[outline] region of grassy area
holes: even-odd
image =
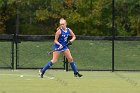
[[[140,91],[140,76],[139,72],[132,73],[130,72],[91,72],[81,71],[81,72],[84,76],[81,78],[79,78],[73,77],[73,72],[67,72],[60,70],[50,70],[45,73],[45,77],[43,79],[38,77],[38,70],[17,70],[13,71],[9,70],[0,70],[0,93],[45,93],[43,92],[48,93],[139,93]]]
[[[81,40],[76,40],[70,48],[72,54],[74,59],[74,61],[76,61],[77,66],[79,69],[96,70],[111,70],[112,60],[112,42],[103,40],[103,41],[82,40]],[[54,41],[50,41],[36,42],[29,41],[27,42],[21,42],[19,45],[19,67],[26,68],[26,67],[31,68],[40,68],[46,64],[52,57],[52,55],[47,55],[47,52],[51,50],[52,50],[53,42]],[[139,58],[140,53],[139,51],[140,49],[140,41],[115,41],[115,69],[120,70],[140,70],[140,61],[139,63],[140,57]],[[0,57],[3,58],[4,58],[5,55],[10,55],[10,52],[4,52],[7,51],[6,49],[8,49],[8,51],[10,51],[10,47],[6,48],[4,46],[8,46],[2,42],[3,46],[3,47],[0,47],[0,50],[4,51],[0,53],[1,56]],[[61,55],[58,62],[54,66],[53,64],[53,68],[60,67],[58,68],[63,67],[63,55]],[[10,60],[9,59],[10,57],[6,57],[3,61],[8,62],[10,61],[6,61],[4,60]],[[0,63],[0,67],[2,63]]]

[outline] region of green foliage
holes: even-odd
[[[76,34],[81,35],[92,35],[96,36],[111,35],[112,21],[112,0],[0,0],[0,21],[0,33],[10,33],[14,31],[10,31],[8,30],[14,28],[16,24],[9,24],[11,20],[15,21],[11,23],[16,23],[16,18],[17,14],[20,16],[19,25],[21,31],[19,31],[22,35],[23,33],[22,32],[25,28],[23,28],[25,24],[25,27],[29,23],[30,27],[25,29],[29,30],[24,32],[29,32],[24,34],[51,34],[56,31],[56,29],[59,25],[59,18],[64,17],[67,21],[68,25]],[[116,35],[117,35],[139,36],[140,34],[140,30],[139,32],[140,26],[140,1],[138,0],[115,0],[115,23],[117,30]],[[29,31],[31,27],[36,27],[31,29],[37,29],[38,33],[37,32]],[[38,26],[43,26],[43,29]]]
[[[140,24],[140,20],[139,22],[140,18],[140,1],[136,0],[127,0],[129,1],[123,0],[117,0],[116,3],[116,18],[117,34],[119,35],[123,35],[127,36],[125,35],[134,36],[140,36],[139,32]]]

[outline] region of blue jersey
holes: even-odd
[[[70,29],[68,28],[67,27],[65,32],[61,27],[60,29],[61,33],[58,39],[58,42],[64,47],[61,49],[57,51],[62,51],[67,49],[69,47],[66,46],[68,37],[69,37],[70,33]],[[55,43],[53,48],[54,50],[58,48],[60,48],[58,47],[60,46]]]

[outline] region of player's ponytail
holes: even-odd
[[[58,29],[55,29],[58,31],[61,27],[60,26],[56,28]]]

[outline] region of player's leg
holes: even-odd
[[[69,49],[68,49],[63,52],[65,56],[68,60],[69,64],[70,62],[71,67],[74,72],[74,75],[80,77],[83,75],[79,74],[75,64],[73,61],[73,58],[71,54]]]
[[[48,69],[55,63],[56,63],[60,54],[60,52],[56,51],[54,52],[53,53],[53,57],[51,61],[50,61],[41,69],[40,74],[41,78],[43,78],[43,76],[47,69]]]

